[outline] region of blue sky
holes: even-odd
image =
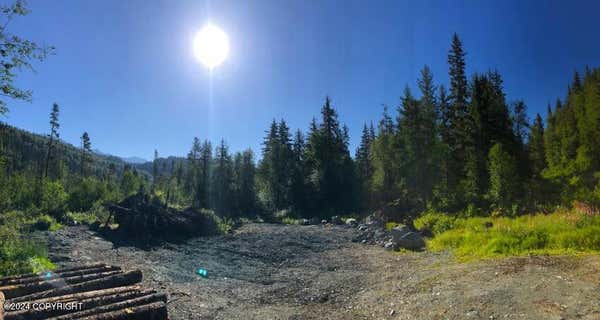
[[[9,30],[26,38],[56,46],[56,54],[36,66],[37,73],[22,73],[17,84],[34,91],[33,103],[9,102],[10,114],[2,121],[38,133],[48,132],[48,115],[53,101],[61,106],[61,137],[78,146],[82,131],[89,131],[94,149],[121,156],[138,156],[150,159],[155,148],[163,155],[186,155],[194,136],[215,141],[224,138],[234,151],[249,147],[259,152],[264,133],[273,118],[285,118],[293,129],[306,129],[313,116],[318,116],[325,96],[329,94],[342,119],[350,128],[352,153],[358,143],[363,122],[378,121],[384,103],[396,109],[405,84],[415,89],[419,71],[425,63],[430,66],[437,84],[448,82],[446,58],[453,32],[457,32],[465,45],[468,74],[495,68],[503,74],[508,100],[525,99],[531,118],[537,112],[545,112],[547,102],[564,95],[574,69],[582,70],[585,65],[600,66],[600,44],[597,33],[598,1],[333,1],[254,0],[250,1],[150,1],[146,0],[108,1],[59,1],[29,0],[31,14],[10,24]],[[194,59],[191,45],[194,34],[209,20],[223,29],[229,36],[231,45],[230,56],[212,75]]]

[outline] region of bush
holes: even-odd
[[[452,228],[438,235],[428,243],[428,247],[435,251],[450,249],[461,259],[536,254],[564,254],[594,252],[600,252],[600,216],[589,217],[570,212],[557,212],[547,215],[542,214],[523,216],[516,218],[478,218],[456,219]]]
[[[43,213],[53,215],[51,216],[59,217],[65,212],[67,200],[68,196],[64,189],[62,185],[59,181],[44,181],[42,188],[41,202],[40,209]]]
[[[0,225],[0,276],[11,275],[22,273],[37,272],[48,270],[52,270],[54,266],[47,258],[46,248],[44,244],[29,237],[23,237],[17,228],[13,225]]]
[[[70,194],[68,204],[69,202],[69,210],[76,212],[84,212],[90,210],[96,202],[101,202],[111,197],[111,194],[108,192],[106,184],[93,177],[88,177],[77,182]]]
[[[453,217],[447,214],[434,211],[429,211],[420,217],[414,220],[414,225],[418,230],[431,233],[433,235],[443,234],[442,233],[453,228],[456,219]]]
[[[61,225],[53,218],[48,215],[42,215],[38,217],[37,218],[31,225],[33,229],[43,231],[49,230],[51,231],[55,231],[61,228]]]

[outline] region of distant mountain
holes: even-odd
[[[150,161],[147,160],[139,157],[132,156],[134,157],[121,157],[122,160],[127,163],[134,164],[142,164]]]
[[[185,171],[187,167],[187,158],[174,156],[170,156],[166,158],[160,158],[156,159],[157,167],[159,175],[168,175],[172,173],[177,167],[181,165]],[[150,173],[153,172],[154,162],[152,161],[144,161],[146,162],[139,163],[132,165],[139,171],[146,172]]]

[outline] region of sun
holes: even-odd
[[[226,33],[216,26],[209,23],[205,26],[196,34],[193,45],[194,47],[194,55],[201,63],[211,70],[219,65],[227,58],[229,51],[229,39]]]

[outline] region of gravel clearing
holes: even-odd
[[[527,257],[487,260],[467,263],[456,262],[449,253],[401,253],[385,251],[381,247],[351,242],[359,234],[356,229],[343,226],[309,226],[262,224],[246,224],[230,235],[193,239],[177,244],[168,243],[146,248],[111,242],[82,226],[64,228],[54,233],[42,233],[49,244],[50,258],[62,267],[81,263],[102,262],[129,269],[140,268],[144,274],[144,284],[167,293],[169,297],[168,307],[171,319],[590,319],[600,319],[600,257],[596,255],[577,257]],[[202,278],[194,272],[199,268],[208,269],[208,278]]]

